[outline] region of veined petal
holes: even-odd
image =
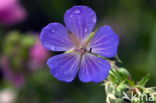
[[[69,30],[70,31],[78,37],[79,37],[80,41],[81,40],[88,36],[92,31],[96,22],[96,15],[94,11],[90,8],[86,6],[75,6],[71,8],[72,9],[67,10],[64,16],[64,20],[66,25]]]
[[[101,27],[97,32],[91,41],[91,44],[90,45],[92,49],[92,52],[100,55],[106,57],[113,57],[117,54],[117,50],[119,42],[119,39],[117,35],[112,29],[110,26],[106,25],[106,26]]]
[[[44,47],[50,50],[55,51],[65,51],[71,49],[73,46],[73,44],[69,38],[68,32],[65,27],[61,24],[57,23],[51,23],[49,24],[45,27],[42,29],[41,33],[40,38]]]
[[[99,82],[100,82],[106,79],[109,73],[110,68],[110,64],[105,60],[101,58],[95,56],[89,53],[88,53],[82,56],[82,58],[80,68],[79,77],[82,82],[91,82],[91,81],[96,83]]]
[[[59,80],[67,82],[71,82],[75,77],[78,71],[78,67],[80,62],[80,55],[75,52],[71,52],[73,53],[66,53],[58,55],[55,56],[50,58],[47,63],[53,76]]]

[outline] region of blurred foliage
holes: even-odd
[[[123,62],[122,66],[126,67],[131,74],[134,80],[140,80],[141,77],[147,74],[152,74],[148,77],[150,78],[147,86],[156,86],[156,80],[155,75],[156,71],[155,69],[156,65],[155,60],[156,62],[156,1],[154,0],[21,0],[21,2],[24,6],[28,12],[28,19],[18,24],[10,26],[0,26],[0,58],[2,58],[2,54],[6,56],[10,56],[10,59],[14,65],[13,67],[19,67],[22,71],[22,68],[27,68],[24,66],[19,66],[19,62],[27,60],[28,56],[27,52],[29,51],[30,46],[34,44],[34,39],[32,35],[34,33],[26,33],[29,32],[39,32],[46,25],[51,22],[59,22],[63,23],[63,17],[66,10],[70,8],[74,5],[86,5],[92,8],[97,14],[98,21],[96,28],[106,24],[111,25],[113,29],[117,32],[120,37],[120,44],[118,52],[119,56]],[[48,68],[44,65],[43,67],[34,71],[28,71],[30,72],[25,76],[26,80],[24,86],[19,88],[16,87],[12,84],[8,83],[8,81],[5,77],[1,65],[0,68],[0,91],[6,88],[10,88],[16,90],[17,99],[15,103],[104,103],[105,99],[105,93],[103,87],[98,84],[88,83],[89,84],[82,83],[77,79],[71,83],[64,83],[57,80],[51,75]],[[12,31],[16,31],[12,35],[8,34]],[[46,61],[43,63],[46,64]]]
[[[11,32],[5,36],[5,38],[2,43],[2,45],[6,45],[2,47],[2,51],[1,54],[2,52],[1,56],[7,57],[10,61],[11,64],[10,64],[13,69],[21,69],[22,65],[23,67],[23,62],[30,58],[29,55],[29,49],[34,45],[36,40],[35,40],[36,38],[32,35],[23,35],[19,32],[18,31],[15,31]]]

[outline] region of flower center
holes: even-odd
[[[83,54],[87,52],[87,49],[84,47],[80,48],[76,48],[75,51],[81,53],[79,54]]]
[[[92,48],[88,47],[90,46],[83,45],[79,48],[76,48],[73,50],[81,54],[87,53],[91,53],[92,52]]]
[[[75,35],[73,33],[69,32],[69,37],[71,41],[72,41],[75,46],[75,49],[73,51],[75,51],[81,54],[87,53],[91,53],[92,52],[92,48],[90,48],[89,44],[91,39],[92,39],[95,34],[95,32],[93,32],[88,36],[89,37],[85,39],[87,40],[82,41]],[[67,52],[71,52],[73,50],[69,51]]]

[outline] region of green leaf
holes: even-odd
[[[124,81],[127,81],[125,82],[132,86],[136,85],[135,84],[135,83],[131,78],[131,76],[129,72],[124,68],[119,68],[118,71],[119,75],[121,76]]]
[[[148,74],[142,78],[138,83],[138,85],[143,86],[145,86],[148,81],[149,81],[149,76],[151,75]]]

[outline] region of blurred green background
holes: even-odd
[[[46,25],[51,22],[57,22],[64,23],[63,19],[65,11],[75,5],[86,5],[92,8],[96,12],[97,16],[97,24],[95,28],[98,28],[103,25],[110,25],[116,32],[120,37],[120,43],[118,51],[119,57],[124,63],[120,65],[123,66],[131,73],[133,79],[137,81],[143,76],[149,73],[150,74],[150,80],[147,86],[156,86],[156,22],[156,0],[21,0],[20,4],[27,12],[27,16],[24,20],[14,24],[9,25],[5,25],[1,22],[0,29],[0,58],[1,62],[0,71],[0,103],[3,103],[2,100],[7,98],[8,101],[5,103],[105,103],[105,93],[104,88],[102,84],[86,83],[81,83],[77,77],[72,83],[65,83],[57,80],[50,74],[49,69],[46,65],[47,58],[57,54],[54,52],[50,52],[43,50],[44,48],[35,49],[38,54],[37,56],[31,52],[37,42],[40,46],[41,45],[38,37],[41,30]],[[43,59],[42,61],[38,61],[39,59]],[[39,57],[42,56],[43,58]]]

